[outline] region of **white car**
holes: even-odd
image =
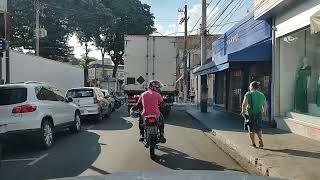
[[[82,118],[89,117],[93,116],[96,120],[97,121],[101,121],[106,117],[110,116],[112,111],[111,103],[106,99],[103,93],[100,88],[94,87],[80,87],[82,88],[77,88],[71,89],[67,91],[66,97],[70,97],[73,98],[73,102],[77,104],[79,106]]]
[[[5,125],[0,127],[2,132],[5,132],[5,135],[16,134],[21,134],[36,135],[37,139],[42,147],[46,149],[50,148],[54,142],[54,133],[58,130],[68,128],[75,133],[81,131],[80,111],[78,106],[72,102],[72,98],[66,99],[58,89],[43,83],[31,82],[5,85],[0,85],[0,122],[6,122]]]

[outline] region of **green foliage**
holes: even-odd
[[[42,7],[40,11],[40,25],[47,30],[48,36],[40,39],[40,56],[60,61],[67,61],[73,50],[69,47],[67,43],[68,39],[68,35],[72,33],[71,29],[69,27],[68,20],[52,7],[49,0],[45,1],[42,1]],[[29,50],[35,50],[35,39],[34,35],[35,29],[35,11],[34,0],[12,0],[8,2],[11,21],[12,26],[11,35],[11,47],[16,48],[23,48]]]
[[[102,24],[98,26],[99,31],[96,34],[94,38],[96,46],[100,49],[103,57],[105,53],[108,53],[111,57],[112,60],[115,65],[113,73],[113,77],[115,77],[117,70],[119,64],[123,64],[124,44],[124,34],[130,34],[141,35],[150,34],[155,31],[154,27],[154,18],[150,11],[150,6],[142,3],[137,0],[102,0],[103,5],[111,8],[113,17],[110,24]]]

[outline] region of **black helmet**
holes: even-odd
[[[153,80],[149,82],[148,88],[154,91],[155,91],[159,92],[161,87],[162,87],[162,85],[159,81],[155,80]]]

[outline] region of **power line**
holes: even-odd
[[[230,22],[229,21],[238,10],[242,8],[245,3],[245,0],[240,0],[239,4],[238,4],[237,8],[234,9],[232,15],[231,13],[225,17],[225,18],[229,16],[229,17],[226,21],[226,22]],[[219,31],[218,32],[225,26],[219,26],[221,27],[217,30],[216,29],[218,28],[216,27],[213,31],[212,29],[213,33],[215,31]]]
[[[212,28],[215,23],[219,20],[229,7],[232,3],[233,2],[235,1],[233,0],[231,0],[229,4],[221,11],[221,14],[220,12],[218,17],[212,24],[208,29],[209,30]]]
[[[214,19],[220,11],[219,9],[219,11],[210,17],[209,18],[208,17],[207,24],[210,24]],[[217,8],[221,1],[222,0],[219,0],[215,7],[216,8],[213,8],[209,14],[210,14]],[[224,7],[227,3],[227,1],[223,1],[225,2],[219,6]]]
[[[194,29],[200,21],[202,17],[203,16],[200,16],[197,21],[195,25],[193,27],[191,31],[195,30]],[[211,6],[210,5],[213,1],[214,0],[212,0],[208,3],[207,7]],[[200,29],[199,27],[198,29]],[[220,1],[221,1],[222,0],[220,0]],[[215,8],[214,7],[214,9],[215,9]],[[212,11],[211,10],[211,12],[212,12]]]
[[[208,16],[207,22],[209,23],[207,23],[208,25],[211,20],[212,22],[212,20],[217,14],[217,13],[213,15],[210,17],[209,17],[213,11],[217,8],[221,1],[222,0],[219,0],[215,6],[214,9],[213,7]],[[222,6],[223,8],[224,4],[226,4],[225,2]]]

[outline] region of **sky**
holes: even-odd
[[[184,9],[184,5],[187,4],[188,8],[188,31],[193,31],[188,34],[199,34],[199,30],[201,19],[198,23],[199,18],[201,18],[201,11],[202,7],[201,4],[202,0],[141,0],[141,2],[147,4],[151,6],[151,11],[155,17],[155,27],[157,30],[154,34],[161,35],[183,35],[184,25],[179,25],[179,21],[183,16],[183,12],[178,13],[178,9]],[[253,0],[207,0],[208,7],[207,8],[207,28],[211,34],[222,33],[226,32],[230,28],[238,21],[247,15],[248,11],[252,10]],[[85,52],[84,48],[77,40],[76,36],[72,36],[69,41],[69,45],[74,46],[74,53],[77,58],[80,58]],[[93,45],[88,47],[92,50],[88,55],[97,59],[101,59],[101,55],[100,51],[96,49]]]

